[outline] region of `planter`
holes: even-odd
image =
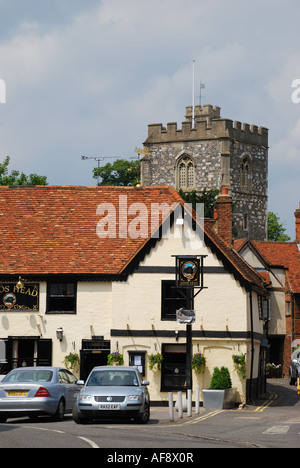
[[[223,390],[210,390],[208,389],[202,390],[203,398],[203,403],[206,410],[221,409],[229,409],[234,407],[236,400],[236,389],[234,388]]]

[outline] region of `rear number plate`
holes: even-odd
[[[99,406],[99,410],[120,410],[120,405],[114,404],[100,404]]]
[[[7,394],[8,398],[9,397],[19,396],[26,397],[28,392],[26,391],[8,391]]]

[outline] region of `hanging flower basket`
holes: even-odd
[[[241,354],[239,355],[232,355],[233,362],[234,364],[234,368],[242,377],[244,380],[246,377],[246,354]]]
[[[149,366],[150,370],[157,371],[161,371],[162,361],[163,361],[163,357],[161,354],[157,353],[158,354],[149,354],[148,357]]]
[[[275,365],[277,364],[271,363],[267,363],[266,366],[266,377],[269,378],[278,378],[280,377],[281,369],[281,364]]]
[[[124,361],[123,354],[118,353],[120,352],[115,352],[113,353],[108,355],[107,361],[107,365],[120,365],[120,366],[124,364]]]
[[[80,359],[78,354],[76,353],[71,353],[68,355],[66,355],[63,362],[66,368],[70,370],[73,370],[77,365],[78,367],[80,363]]]
[[[200,353],[196,354],[194,354],[192,360],[192,368],[195,372],[197,374],[204,374],[206,365],[206,358]]]

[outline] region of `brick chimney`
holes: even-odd
[[[300,243],[300,205],[299,203],[299,208],[295,211],[294,216],[295,214],[296,233],[296,239],[297,243]]]
[[[220,193],[217,199],[215,215],[216,223],[215,227],[218,234],[227,245],[232,246],[232,196],[228,192],[228,188],[222,188]],[[300,217],[300,211],[299,214]]]

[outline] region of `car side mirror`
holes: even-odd
[[[150,384],[149,381],[143,381],[141,382],[142,386],[148,386]]]
[[[298,360],[297,359],[293,359],[292,362],[296,364],[298,363]]]
[[[82,380],[77,380],[76,383],[76,385],[80,386],[84,385],[85,382]]]

